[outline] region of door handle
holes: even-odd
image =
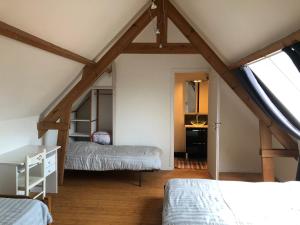
[[[215,129],[219,128],[222,123],[220,122],[215,122],[214,125],[214,129],[217,130]]]

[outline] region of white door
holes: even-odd
[[[208,143],[207,156],[208,170],[213,179],[219,179],[219,151],[220,147],[219,143],[220,139],[220,87],[219,75],[215,72],[211,72],[209,79],[209,89],[208,112],[209,112],[208,119]]]

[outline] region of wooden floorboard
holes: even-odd
[[[163,195],[164,185],[168,179],[175,178],[211,178],[206,170],[192,170],[178,169],[180,170],[144,173],[142,187],[138,187],[138,175],[132,172],[75,172],[67,173],[64,185],[59,188],[59,194],[52,196],[53,200],[52,214],[54,219],[54,225],[95,225],[99,224],[104,225],[161,225],[161,216],[163,204]]]

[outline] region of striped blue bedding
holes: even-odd
[[[26,199],[16,199],[4,198],[0,198],[0,225],[44,225],[52,223],[52,218],[50,214],[46,205],[40,201],[36,200]]]
[[[65,169],[76,170],[102,171],[117,170],[131,170],[135,171],[152,170],[157,170],[161,169],[161,151],[158,147],[144,146],[124,146],[106,145],[102,145],[90,142],[72,142],[69,146],[66,156],[65,163]]]
[[[288,224],[293,225],[300,224],[300,182],[293,181],[284,183],[266,182],[252,183],[248,182],[228,181],[218,181],[202,179],[173,179],[168,181],[165,188],[165,197],[163,211],[163,225],[278,225]]]

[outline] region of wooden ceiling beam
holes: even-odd
[[[199,52],[192,44],[188,43],[169,43],[165,45],[161,48],[155,43],[133,43],[129,45],[128,46],[128,47],[124,49],[123,53],[138,54],[199,54]]]
[[[50,122],[44,121],[38,124],[38,129],[45,130],[43,129],[47,129],[52,130],[50,129],[57,130],[68,130],[69,128],[68,124],[67,123],[59,122]]]
[[[206,59],[210,64],[220,75],[225,73],[229,71],[228,67],[222,62],[216,54],[199,35],[192,27],[187,21],[170,2],[171,1],[166,1],[167,9],[168,16],[179,29],[185,36],[199,51]]]
[[[68,50],[60,47],[44,40],[24,31],[0,21],[0,35],[6,36],[7,37],[18,41],[32,46],[52,53],[71,60],[87,65],[91,65],[96,63],[95,62],[79,55]]]
[[[157,43],[158,45],[162,45],[162,47],[165,47],[167,44],[167,31],[168,23],[166,9],[167,11],[166,4],[166,0],[158,0],[158,6],[157,23],[157,27],[160,33],[157,36]]]
[[[87,66],[84,68],[82,78],[71,90],[57,105],[43,120],[46,121],[56,121],[59,119],[61,110],[65,105],[71,106],[75,100],[83,94],[110,66],[110,65],[115,58],[124,51],[124,50],[134,39],[142,30],[152,19],[149,13],[149,9],[146,9],[145,11],[135,22],[121,37],[107,52],[96,64],[91,66]],[[156,10],[152,10],[152,15],[156,14]]]
[[[43,136],[47,131],[51,127],[41,126],[46,122],[55,122],[59,120],[59,122],[66,123],[69,127],[70,123],[70,117],[72,104],[103,74],[117,56],[121,54],[124,50],[137,36],[149,23],[153,19],[152,15],[156,15],[156,10],[152,10],[150,15],[148,7],[142,14],[113,45],[101,58],[95,65],[89,66],[85,66],[81,79],[57,105],[47,116],[38,123],[38,127],[39,137]],[[59,152],[58,164],[59,166],[59,182],[62,186],[64,179],[64,163],[68,141],[68,130],[59,130],[57,144],[61,146],[61,150]]]
[[[121,37],[109,50],[100,60],[96,63],[94,71],[97,74],[103,73],[103,72],[107,67],[108,65],[112,63],[115,58],[124,51],[124,50],[128,45],[132,43],[132,42],[137,36],[150,22],[156,15],[157,17],[157,11],[155,10],[151,10],[151,15],[149,12],[150,9],[146,9],[145,11],[135,22]],[[98,74],[94,78],[98,79]]]
[[[257,117],[259,119],[264,123],[282,145],[287,149],[293,150],[298,148],[297,142],[296,142],[284,131],[262,111],[256,103],[252,99],[246,91],[241,85],[235,75],[231,72],[229,68],[217,55],[200,36],[194,29],[187,21],[170,2],[171,1],[166,1],[167,5],[167,15],[173,22],[177,27],[194,46],[213,68],[233,90]]]
[[[262,164],[262,168],[263,180],[266,181],[271,181],[271,182],[275,181],[275,172],[274,168],[275,164],[273,157],[269,157],[264,155],[262,150],[265,149],[272,149],[272,134],[266,125],[261,121],[259,121],[260,144],[261,154]]]
[[[296,30],[298,31],[294,32],[287,36],[263,48],[243,58],[229,66],[230,69],[235,69],[247,64],[251,62],[261,58],[265,56],[273,53],[282,49],[295,43],[300,41],[300,30]]]
[[[293,150],[279,149],[262,149],[261,152],[262,157],[289,157],[296,158],[296,160],[299,156],[299,152],[298,149]]]

